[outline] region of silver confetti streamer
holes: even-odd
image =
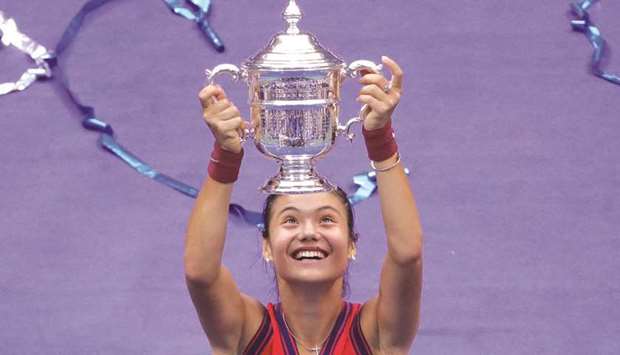
[[[44,59],[49,57],[50,53],[47,49],[24,34],[20,32],[14,19],[6,16],[4,12],[0,11],[0,30],[2,46],[7,47],[12,46],[29,56],[35,62],[36,67],[27,69],[16,82],[12,82],[0,83],[0,95],[4,95],[16,91],[22,91],[29,87],[33,82],[40,78],[50,78],[52,74],[50,68]]]

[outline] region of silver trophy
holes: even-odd
[[[285,31],[277,34],[263,50],[243,63],[240,68],[231,64],[222,64],[206,72],[210,84],[220,74],[229,74],[236,80],[242,80],[248,85],[251,123],[252,128],[245,130],[243,139],[253,138],[258,149],[261,153],[280,162],[280,171],[261,188],[265,193],[290,194],[331,191],[335,187],[329,181],[315,173],[314,162],[327,153],[333,146],[337,135],[344,135],[350,140],[354,139],[350,129],[354,123],[361,122],[367,107],[362,107],[359,117],[352,118],[344,125],[339,124],[340,87],[344,79],[357,77],[362,69],[378,73],[382,66],[366,60],[358,60],[347,65],[340,59],[321,46],[312,34],[300,31],[297,23],[302,19],[302,14],[295,0],[290,0],[283,14],[287,27]]]

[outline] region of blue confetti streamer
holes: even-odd
[[[115,137],[115,133],[111,125],[97,118],[94,107],[83,104],[70,88],[59,57],[70,45],[78,33],[86,16],[93,11],[112,0],[92,0],[87,2],[70,22],[57,45],[54,53],[43,58],[52,70],[52,80],[67,97],[80,113],[82,117],[82,126],[86,129],[100,133],[99,144],[105,149],[119,158],[124,162],[141,174],[151,179],[193,198],[197,198],[199,190],[191,186],[159,172],[118,143]],[[259,226],[262,221],[261,213],[248,210],[237,204],[233,203],[229,207],[230,214],[238,220],[250,225]]]
[[[201,31],[203,32],[210,42],[218,52],[222,52],[226,49],[222,40],[209,24],[207,18],[210,8],[211,0],[163,0],[173,13],[174,13],[196,23]],[[185,7],[186,2],[192,8]]]
[[[620,77],[616,75],[606,72],[602,68],[602,61],[605,55],[606,42],[602,36],[600,30],[593,23],[587,10],[591,6],[599,0],[582,0],[580,1],[573,1],[571,4],[571,10],[576,19],[571,21],[572,30],[584,33],[590,42],[593,48],[593,52],[590,65],[591,72],[595,75],[614,84],[620,85]]]
[[[362,201],[367,199],[371,197],[375,193],[377,188],[376,175],[376,171],[369,171],[362,173],[358,174],[353,177],[353,182],[358,188],[353,195],[348,196],[348,199],[351,205],[355,205]],[[407,168],[404,169],[406,175],[410,175],[410,170]]]

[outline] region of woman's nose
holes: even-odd
[[[303,224],[302,231],[302,238],[305,239],[311,239],[309,238],[315,239],[316,237],[316,229],[314,223],[313,223],[309,221]]]

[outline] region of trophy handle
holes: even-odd
[[[208,84],[211,85],[215,84],[215,78],[220,75],[227,74],[231,76],[234,81],[245,79],[246,73],[235,65],[231,64],[220,64],[215,67],[211,70],[207,69],[205,73],[207,77]],[[240,139],[241,143],[245,143],[249,139],[253,139],[255,131],[253,127],[248,127],[251,125],[244,121],[245,128],[241,129],[240,135]]]
[[[337,133],[340,135],[344,135],[351,143],[355,137],[355,133],[351,132],[351,127],[356,123],[364,124],[363,123],[368,108],[365,104],[361,109],[359,115],[348,120],[345,125],[339,125],[337,128]]]
[[[358,60],[349,64],[343,71],[344,78],[355,78],[359,76],[361,71],[364,70],[370,71],[374,73],[378,73],[382,70],[383,66],[368,60]],[[337,131],[339,135],[344,135],[351,143],[356,134],[350,131],[355,122],[363,124],[364,119],[369,110],[368,105],[364,104],[361,109],[358,117],[350,118],[345,125],[338,125]]]
[[[245,76],[241,69],[235,65],[231,64],[220,64],[211,70],[209,69],[205,70],[205,73],[207,76],[208,83],[212,85],[215,83],[215,78],[222,74],[230,74],[234,81],[237,81],[241,79]]]
[[[363,70],[367,70],[375,73],[379,73],[383,68],[382,64],[375,64],[374,62],[367,60],[357,60],[352,62],[343,70],[345,77],[351,78],[355,78],[359,76],[359,72]]]

